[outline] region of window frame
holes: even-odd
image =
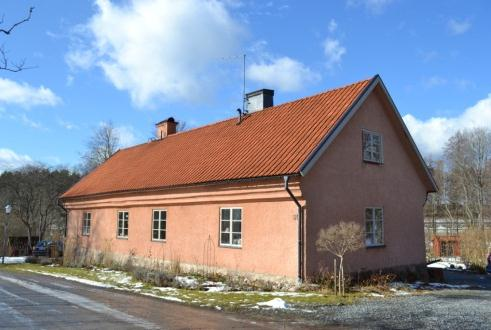
[[[85,211],[83,212],[82,221],[82,236],[90,236],[91,227],[92,217],[92,212],[90,211]],[[87,215],[89,215],[88,219],[87,216]]]
[[[163,208],[159,208],[161,209],[152,209],[151,222],[151,241],[158,242],[166,242],[167,238],[167,209]],[[160,231],[162,231],[161,226],[161,222],[165,222],[165,229],[163,229],[164,234],[164,238],[163,239],[161,238],[155,239],[153,235],[155,230],[157,230],[160,235]],[[154,228],[154,224],[155,220],[154,216],[154,212],[159,212],[159,217],[158,222],[159,220],[159,228],[157,229]],[[165,219],[161,221],[160,217],[161,212],[165,212]]]
[[[384,163],[384,150],[383,135],[380,133],[373,131],[365,129],[362,129],[362,158],[363,162],[374,164],[383,165]],[[366,159],[365,156],[365,142],[364,138],[365,134],[369,134],[367,135],[371,137],[372,140],[372,136],[378,136],[380,140],[380,158],[378,161],[373,159]]]
[[[366,248],[375,247],[385,247],[385,236],[384,231],[385,229],[384,208],[380,206],[372,206],[364,208],[364,217],[365,231],[364,229],[365,236],[364,240]],[[381,242],[367,243],[367,235],[369,234],[366,229],[367,229],[367,224],[368,220],[366,217],[367,211],[369,208],[371,211],[371,217],[370,221],[372,224],[372,230],[371,235],[374,242],[376,237],[375,225],[376,221],[381,223]],[[376,220],[375,215],[375,210],[381,210],[381,220]]]
[[[243,242],[243,231],[242,227],[244,215],[242,207],[235,207],[232,206],[228,207],[219,207],[219,238],[218,242],[220,247],[235,248],[242,248]],[[230,218],[228,221],[230,226],[229,239],[229,243],[222,243],[222,234],[224,234],[227,232],[222,232],[222,210],[226,209],[230,210]],[[233,244],[232,241],[233,233],[237,234],[240,232],[233,232],[233,222],[239,220],[233,220],[233,212],[234,208],[236,210],[240,210],[240,223],[241,227],[240,234],[240,244]]]
[[[128,239],[129,235],[129,226],[130,212],[127,210],[118,210],[117,215],[117,228],[116,237],[119,239]],[[124,235],[124,229],[128,230],[127,231],[127,235],[125,236],[120,236],[119,233],[120,229],[119,224],[119,215],[122,213],[126,213],[128,214],[128,218],[126,221],[126,227],[124,227],[124,221],[125,223],[124,216],[123,217],[123,225],[122,230]]]

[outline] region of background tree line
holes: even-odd
[[[445,219],[450,233],[461,236],[461,249],[462,257],[467,261],[478,264],[482,264],[491,248],[491,130],[483,128],[474,128],[476,129],[459,131],[448,140],[445,146],[443,155],[440,159],[428,161],[439,188],[438,193],[429,194],[425,209],[426,218],[436,222],[436,219]],[[434,222],[432,230],[435,234],[438,223]]]

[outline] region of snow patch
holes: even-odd
[[[30,272],[58,278],[62,278],[66,280],[72,281],[89,285],[98,287],[109,288],[114,288],[114,286],[107,284],[95,281],[67,275],[59,274],[55,274],[47,272],[36,271],[32,270],[27,270]]]
[[[394,288],[392,288],[389,290],[395,294],[395,295],[400,296],[410,295],[412,294],[406,291],[398,290]]]
[[[197,287],[199,283],[197,279],[191,276],[177,276],[173,279],[182,286],[186,288],[195,288]]]
[[[369,293],[368,295],[372,297],[384,297],[384,295],[376,293]]]
[[[278,309],[285,309],[287,308],[287,304],[286,303],[283,299],[279,298],[275,298],[269,301],[256,303],[258,306],[271,307],[269,308]]]
[[[4,264],[16,264],[25,263],[27,258],[26,256],[22,256],[20,257],[4,257]]]

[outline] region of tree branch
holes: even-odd
[[[18,22],[13,24],[9,29],[0,29],[0,33],[1,32],[7,35],[10,35],[13,29],[17,27],[17,26],[30,20],[34,9],[34,7],[30,7],[29,10],[28,16],[24,19]],[[2,20],[0,23],[3,23],[3,17]]]

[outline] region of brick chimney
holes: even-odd
[[[168,136],[176,133],[176,130],[178,122],[175,121],[173,117],[169,117],[169,118],[156,124],[156,135],[157,139],[162,139]]]

